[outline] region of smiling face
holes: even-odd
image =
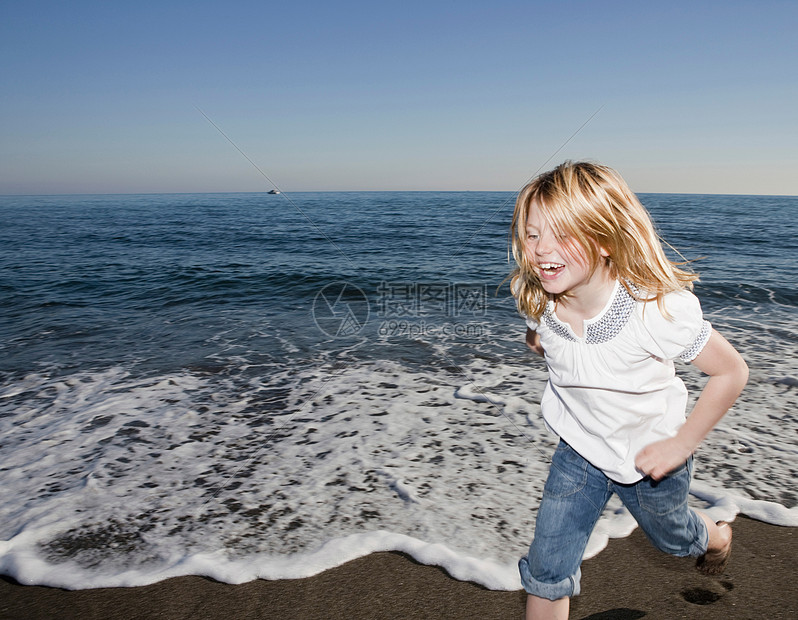
[[[606,291],[619,280],[626,287],[632,285],[655,296],[660,301],[669,292],[690,288],[698,276],[668,258],[647,211],[617,172],[600,164],[567,161],[554,169],[539,176],[522,188],[516,199],[510,230],[512,254],[517,266],[511,276],[512,291],[521,314],[537,319],[543,315],[552,299],[558,306],[557,311],[570,309],[571,313],[587,316],[591,299],[594,307]],[[578,299],[584,303],[571,303]]]
[[[555,230],[545,219],[538,204],[534,200],[529,206],[526,228],[526,240],[524,250],[527,258],[534,267],[544,290],[548,293],[558,296],[566,294],[575,297],[590,293],[595,285],[603,285],[607,279],[606,269],[602,263],[594,268],[586,251],[576,240]],[[600,256],[606,256],[606,252],[599,248]]]

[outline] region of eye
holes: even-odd
[[[527,234],[526,235],[528,240],[532,240],[534,241],[538,240],[539,236],[539,235],[535,233],[527,232]]]

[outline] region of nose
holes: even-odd
[[[543,232],[539,237],[535,247],[535,251],[536,255],[543,256],[552,252],[554,248],[554,242],[553,238],[551,234],[547,232]]]

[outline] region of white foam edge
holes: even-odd
[[[691,484],[690,493],[695,497],[709,504],[708,508],[703,511],[714,521],[724,520],[730,522],[739,514],[773,525],[779,526],[798,527],[798,507],[788,508],[778,503],[764,500],[757,500],[731,491],[719,489],[703,481],[693,480]]]
[[[515,563],[503,564],[493,560],[484,560],[458,554],[442,544],[430,543],[405,535],[382,530],[360,533],[328,541],[312,553],[278,557],[259,555],[230,560],[223,551],[196,554],[176,559],[163,568],[153,570],[152,566],[110,574],[106,571],[100,573],[82,567],[73,562],[50,564],[37,555],[35,546],[16,538],[28,538],[24,534],[9,541],[0,541],[0,574],[9,575],[21,584],[40,585],[69,589],[142,586],[179,576],[205,576],[224,583],[239,584],[260,578],[269,580],[306,578],[375,552],[393,551],[406,553],[422,564],[444,568],[455,579],[475,582],[493,590],[516,590],[522,588]]]
[[[9,541],[0,541],[0,574],[9,575],[22,584],[35,584],[70,589],[143,586],[174,577],[193,575],[204,576],[226,583],[239,584],[260,578],[269,580],[306,578],[375,552],[393,551],[406,553],[422,564],[441,567],[455,579],[474,582],[492,590],[512,591],[522,588],[515,562],[506,563],[459,554],[442,544],[426,542],[407,535],[382,530],[358,533],[328,541],[312,552],[285,556],[250,556],[230,560],[223,550],[174,558],[159,570],[149,566],[139,570],[128,570],[113,574],[86,569],[73,562],[49,564],[37,554],[36,540],[44,533],[40,528],[20,532]],[[798,507],[789,509],[777,503],[754,499],[719,489],[700,481],[693,481],[691,495],[709,504],[703,511],[714,520],[733,521],[739,513],[774,525],[798,527]],[[607,546],[609,539],[627,537],[638,526],[629,513],[617,502],[618,507],[600,519],[589,540],[584,559],[594,557]],[[47,530],[55,524],[48,523]]]

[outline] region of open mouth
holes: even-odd
[[[539,267],[543,275],[551,277],[556,275],[566,267],[562,264],[554,263],[540,263]]]

